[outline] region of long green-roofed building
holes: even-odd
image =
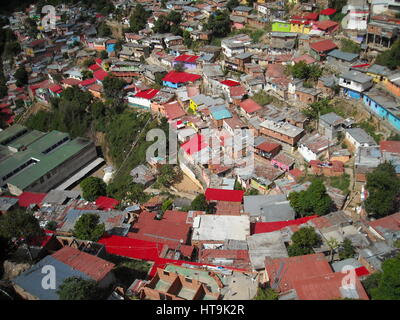
[[[95,146],[90,140],[82,138],[71,139],[68,133],[64,133],[57,131],[53,131],[46,133],[35,130],[30,130],[23,126],[19,125],[15,125],[0,132],[0,187],[4,190],[8,189],[13,195],[18,195],[25,191],[38,192],[46,192],[57,186],[72,175],[80,170],[91,161],[97,158],[97,154]]]

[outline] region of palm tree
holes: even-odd
[[[336,239],[332,238],[331,238],[326,242],[328,246],[330,249],[330,262],[332,262],[333,258],[334,251],[339,247],[339,243]]]

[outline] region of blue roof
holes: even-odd
[[[58,289],[65,279],[74,276],[88,280],[92,279],[85,274],[57,260],[49,255],[11,281],[13,282],[25,290],[25,291],[42,300],[60,300],[57,291]],[[55,278],[56,282],[55,289],[45,289],[42,285],[42,281],[45,276],[49,274],[49,271],[42,273],[42,268],[47,265],[55,267]],[[45,278],[44,283],[48,283]]]
[[[227,109],[223,106],[214,106],[209,108],[213,118],[216,120],[221,120],[227,118],[231,118],[232,116],[228,109]]]
[[[350,53],[341,51],[341,50],[336,49],[326,54],[329,56],[331,56],[335,58],[347,61],[352,61],[358,57],[359,55],[354,53]]]

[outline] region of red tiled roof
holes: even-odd
[[[323,41],[319,41],[311,43],[310,46],[312,49],[318,52],[325,52],[337,48],[337,46],[333,41],[329,40],[321,40]]]
[[[303,171],[299,170],[301,169],[295,168],[291,170],[289,170],[288,174],[296,178],[302,176],[304,174]]]
[[[24,207],[28,207],[32,204],[36,204],[40,206],[41,203],[44,198],[45,198],[47,194],[45,193],[44,193],[24,192],[18,196],[19,202],[19,206]]]
[[[252,113],[254,112],[262,109],[262,107],[253,100],[251,99],[246,99],[239,104],[242,109],[246,112],[248,113]]]
[[[202,150],[208,146],[208,143],[206,142],[204,137],[200,134],[197,134],[192,137],[186,142],[181,145],[181,147],[187,154],[192,155]]]
[[[98,92],[102,92],[103,90],[103,86],[102,86],[99,84],[95,83],[93,84],[89,86],[88,85],[88,90],[96,91]]]
[[[185,115],[186,113],[182,108],[178,101],[174,101],[169,103],[164,104],[165,112],[168,120],[173,120],[181,117]]]
[[[119,201],[115,199],[103,196],[101,196],[96,199],[95,203],[98,208],[102,210],[114,209],[119,203]]]
[[[271,259],[272,258],[266,258],[265,265],[268,276],[271,281],[271,285],[275,283],[275,279],[278,274],[281,264],[283,264],[280,280],[278,287],[283,292],[290,290],[294,288],[294,282],[301,279],[306,279],[312,277],[325,275],[333,272],[328,262],[322,253],[318,253],[316,254],[312,254],[292,257]]]
[[[53,258],[63,263],[68,265],[74,269],[78,270],[96,281],[100,281],[116,266],[112,263],[107,261],[100,258],[71,247],[67,246],[52,254]]]
[[[92,78],[88,78],[90,79],[86,79],[80,82],[79,85],[83,87],[85,87],[95,83],[96,81],[96,79]]]
[[[301,279],[294,279],[293,286],[300,301],[301,300],[331,300],[343,297],[340,291],[346,273],[332,272],[332,273],[320,275],[316,275],[311,277]],[[369,300],[369,299],[359,279],[357,277],[355,280],[355,287],[360,299],[365,300]]]
[[[102,69],[100,69],[96,71],[93,74],[94,78],[95,78],[100,81],[103,81],[106,76],[107,78],[108,74],[108,73]]]
[[[330,28],[338,26],[338,23],[334,21],[329,20],[325,20],[323,21],[317,21],[314,25],[318,28],[322,30],[326,30]]]
[[[307,64],[311,64],[315,62],[316,60],[312,57],[306,54],[304,55],[303,55],[297,58],[294,58],[293,61],[295,63],[299,63],[297,62],[303,61]]]
[[[3,103],[1,104],[0,105],[0,109],[7,108],[11,106],[11,104],[9,103]]]
[[[244,193],[244,191],[240,190],[231,190],[221,189],[211,188],[207,188],[205,192],[205,196],[207,201],[219,201],[238,202],[242,202]]]
[[[382,152],[399,153],[400,153],[400,141],[381,141],[380,144],[380,149]]]
[[[225,85],[231,87],[239,86],[240,84],[241,83],[236,81],[230,80],[224,80],[220,82],[220,83]]]
[[[201,78],[201,76],[199,75],[183,72],[171,71],[161,80],[164,81],[165,81],[173,83],[180,83],[193,82]]]
[[[335,14],[337,10],[332,8],[328,8],[326,9],[325,9],[321,11],[320,12],[321,15],[329,15],[327,16]]]
[[[142,91],[141,91],[136,94],[135,93],[135,97],[141,98],[149,100],[153,98],[154,96],[158,94],[159,90],[155,89],[150,89]]]
[[[102,68],[97,64],[92,64],[94,65],[91,65],[87,68],[93,71],[96,71]]]
[[[252,234],[265,233],[271,232],[275,231],[280,230],[288,226],[301,225],[314,218],[318,216],[308,216],[310,217],[306,217],[293,220],[286,221],[268,222],[257,222],[253,224],[252,225]]]
[[[200,56],[191,55],[183,54],[177,57],[176,57],[174,61],[178,62],[191,63],[196,63],[196,62]]]
[[[239,86],[230,87],[229,89],[231,98],[232,97],[242,97],[245,93],[246,95],[246,90],[243,86],[239,85]]]
[[[81,81],[77,79],[71,78],[66,78],[68,79],[63,79],[61,82],[67,85],[74,86],[72,85],[77,85],[81,83]]]

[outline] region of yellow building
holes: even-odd
[[[290,32],[293,32],[307,34],[311,31],[311,26],[303,23],[294,22],[290,22]]]
[[[197,111],[198,106],[191,98],[190,100],[189,109],[195,113],[196,114],[197,114],[196,109]]]

